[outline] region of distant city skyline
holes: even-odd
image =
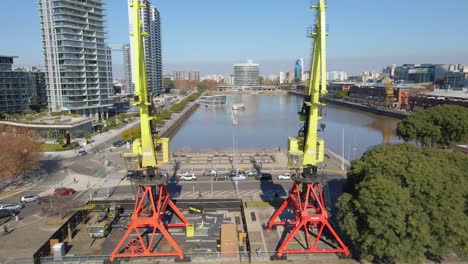
[[[161,13],[163,60],[163,73],[167,74],[178,69],[199,69],[202,74],[233,74],[231,65],[251,59],[261,65],[261,75],[276,74],[280,71],[293,70],[297,58],[303,57],[305,70],[309,70],[311,43],[306,37],[306,28],[313,23],[313,13],[308,7],[310,1],[266,0],[250,1],[246,0],[230,1],[185,1],[177,0],[151,2]],[[352,73],[367,71],[380,71],[387,65],[394,64],[415,63],[468,64],[468,52],[466,45],[468,38],[465,27],[468,23],[468,18],[465,14],[468,7],[468,2],[461,0],[452,0],[441,9],[439,0],[390,1],[350,0],[348,1],[328,1],[327,20],[329,27],[329,36],[327,40],[328,56],[328,71],[346,71]],[[37,0],[2,0],[2,10],[7,10],[0,20],[5,25],[16,25],[0,27],[0,32],[4,37],[0,49],[0,54],[19,56],[16,66],[43,66],[41,38]],[[106,1],[109,44],[123,44],[128,43],[127,1]],[[123,55],[116,53],[113,57],[114,77],[123,79]],[[230,10],[230,12],[213,12],[213,10]]]

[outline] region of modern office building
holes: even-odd
[[[299,83],[297,82],[301,82],[303,73],[303,60],[302,62],[300,58],[299,60],[296,61],[294,72],[294,82]]]
[[[198,71],[192,71],[192,70],[188,72],[188,80],[199,81],[200,81],[200,72]]]
[[[134,90],[132,75],[132,60],[130,46],[129,44],[124,44],[123,46],[124,66],[124,79],[125,77],[124,85],[125,93],[128,94],[133,94]]]
[[[249,59],[247,63],[234,64],[234,85],[239,86],[257,86],[260,84],[259,77],[259,64],[256,64],[252,62],[253,61]]]
[[[154,94],[159,94],[163,90],[162,73],[162,62],[161,39],[160,14],[158,10],[153,6],[149,0],[139,0],[140,2],[145,4],[145,8],[141,8],[140,16],[142,25],[142,31],[148,33],[150,37],[143,38],[143,45],[146,68],[148,83],[148,89]],[[130,32],[132,32],[132,9],[130,6],[134,0],[128,0],[129,7],[128,11]],[[132,71],[132,81],[135,77],[135,75],[133,63],[131,63]],[[130,46],[133,53],[133,45],[132,36],[130,36]],[[129,55],[133,58],[133,54]]]
[[[0,112],[7,112],[12,113],[21,112],[29,108],[30,100],[32,96],[31,89],[31,76],[30,72],[24,71],[13,71],[12,67],[13,63],[14,56],[6,56],[0,55]]]
[[[47,88],[47,98],[50,111],[67,111],[78,114],[104,118],[107,113],[107,109],[113,105],[110,97],[113,93],[112,80],[111,51],[106,44],[105,27],[104,2],[100,0],[38,0],[39,5],[45,63],[45,69]]]

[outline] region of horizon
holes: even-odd
[[[265,0],[252,1],[242,0],[234,2],[216,1],[153,1],[152,5],[159,9],[161,16],[163,67],[163,74],[171,74],[175,70],[199,70],[201,75],[216,74],[230,75],[233,71],[233,64],[243,62],[249,58],[260,65],[260,73],[264,76],[293,70],[295,62],[300,57],[304,58],[305,70],[309,70],[312,41],[306,37],[306,28],[313,23],[314,12],[308,8],[309,1]],[[468,39],[464,25],[468,24],[468,17],[463,15],[468,5],[464,0],[453,0],[444,10],[440,10],[440,1],[432,0],[425,1],[417,0],[410,3],[400,0],[389,2],[366,0],[350,0],[344,3],[336,1],[328,1],[327,20],[329,35],[327,39],[327,71],[343,71],[353,73],[368,71],[381,72],[383,67],[394,64],[468,64],[468,52],[465,47]],[[7,36],[0,47],[0,54],[18,56],[13,67],[35,66],[44,68],[37,0],[2,0],[3,7],[11,12],[5,14],[2,18],[3,25],[12,24],[16,27],[2,27],[0,32],[3,36]],[[128,31],[127,0],[111,1],[107,0],[106,11],[108,37],[107,44],[123,44],[129,42]],[[114,78],[123,78],[123,52],[112,51]]]

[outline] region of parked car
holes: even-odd
[[[125,142],[121,140],[118,140],[114,142],[113,145],[115,147],[119,147],[125,144]]]
[[[9,217],[13,216],[14,213],[12,211],[5,209],[0,209],[0,219],[2,218]]]
[[[214,178],[214,180],[218,181],[221,180],[229,180],[229,178],[230,178],[228,174],[219,174],[218,176],[217,174]]]
[[[287,180],[291,179],[291,174],[287,172],[282,174],[281,174],[277,176],[277,179],[282,180]]]
[[[128,171],[126,175],[126,178],[130,180],[141,179],[143,178],[143,176],[140,172],[136,171]]]
[[[24,205],[12,204],[2,204],[1,206],[0,204],[0,209],[4,209],[12,211],[18,211],[22,209],[23,207],[24,209]]]
[[[247,179],[245,175],[241,174],[237,174],[237,175],[231,178],[231,180],[236,181],[245,181]]]
[[[207,170],[209,171],[206,171],[202,174],[205,176],[207,176],[212,177],[210,176],[215,176],[217,175],[217,171],[215,170]]]
[[[83,149],[81,149],[79,150],[77,155],[80,156],[86,155],[88,153]]]
[[[34,202],[39,200],[40,198],[40,196],[36,195],[25,195],[27,196],[22,196],[21,198],[21,202],[24,203]]]
[[[59,195],[63,196],[66,195],[70,195],[76,192],[74,189],[70,188],[60,187],[62,188],[58,188],[54,190],[54,195]]]
[[[180,176],[180,180],[189,181],[195,180],[198,178],[194,175],[196,174],[190,173],[192,174],[184,175]]]
[[[257,172],[253,171],[248,171],[244,174],[248,177],[255,177],[257,174]]]
[[[259,173],[259,175],[258,173],[256,177],[255,175],[255,179],[262,181],[271,181],[272,179],[272,175],[268,173]]]
[[[232,169],[228,172],[228,174],[231,178],[232,177],[236,176],[238,174],[237,171],[238,170]]]

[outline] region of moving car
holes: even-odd
[[[220,175],[216,175],[214,178],[214,180],[218,181],[219,180],[229,180],[229,175],[227,174],[218,174]]]
[[[184,176],[188,176],[190,173],[187,171],[183,171],[181,172],[176,174],[176,176],[180,177]]]
[[[24,203],[34,202],[39,200],[40,198],[40,196],[36,195],[25,195],[27,196],[22,196],[21,198],[21,202]]]
[[[281,174],[277,176],[277,179],[282,180],[287,180],[291,179],[291,174],[287,172],[282,174]]]
[[[237,174],[237,175],[231,178],[231,180],[236,181],[245,181],[247,178],[246,179],[245,175],[241,174]]]
[[[54,195],[62,195],[60,196],[66,195],[70,195],[76,192],[74,189],[70,188],[60,187],[62,188],[58,188],[54,190]]]
[[[79,150],[77,155],[80,156],[86,155],[88,153],[83,149],[81,149]]]
[[[4,209],[12,211],[17,211],[21,210],[24,206],[25,205],[11,204],[1,204],[0,207],[0,209]]]
[[[208,177],[214,176],[218,175],[217,174],[216,170],[210,170],[206,171],[202,174],[205,176],[210,176]]]
[[[189,181],[195,180],[197,179],[195,175],[192,172],[191,174],[185,175],[180,176],[180,180]]]
[[[256,177],[255,175],[255,179],[262,181],[271,181],[272,179],[272,175],[268,173],[259,173],[259,175],[258,173]]]

